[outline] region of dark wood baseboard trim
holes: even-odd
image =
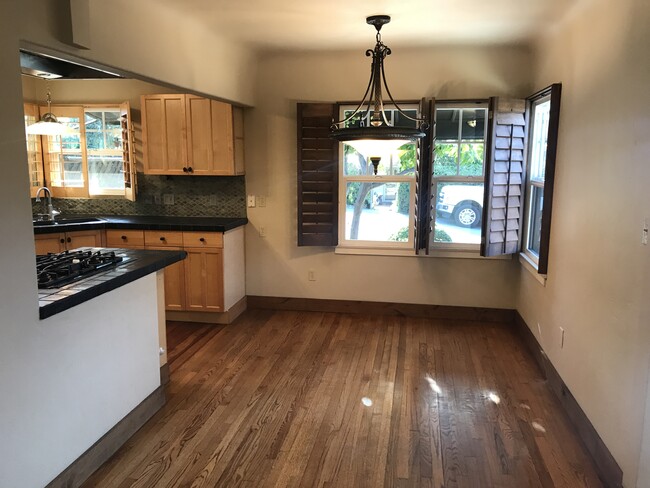
[[[555,394],[575,429],[579,437],[592,457],[602,482],[606,487],[617,488],[622,488],[623,473],[620,467],[600,437],[590,421],[546,355],[533,333],[519,313],[515,311],[514,318],[514,324],[517,331],[535,359],[550,387]]]
[[[138,430],[165,404],[166,400],[164,389],[161,385],[128,414],[109,431],[52,481],[45,488],[77,488],[93,473],[103,464]]]
[[[161,384],[162,386],[166,385],[169,381],[170,375],[169,369],[169,365],[170,364],[166,363],[160,367],[160,372]]]
[[[503,309],[415,304],[358,301],[346,300],[336,300],[301,298],[293,298],[254,296],[248,296],[248,308],[253,309],[329,312],[342,313],[399,316],[440,319],[466,320],[492,322],[505,322],[510,323],[513,319],[513,309]]]

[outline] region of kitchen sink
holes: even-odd
[[[61,218],[54,220],[34,220],[33,223],[34,226],[49,226],[71,224],[80,224],[98,222],[103,222],[100,218],[89,217],[87,218]]]

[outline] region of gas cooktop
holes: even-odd
[[[38,289],[45,289],[58,288],[78,280],[117,266],[125,260],[124,256],[117,255],[115,251],[89,250],[75,250],[36,256],[38,284]]]

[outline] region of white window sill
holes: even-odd
[[[519,261],[523,268],[533,275],[533,276],[541,285],[545,287],[547,279],[547,275],[541,274],[538,273],[537,266],[530,258],[523,253],[519,253]]]
[[[423,252],[420,254],[415,254],[414,250],[408,249],[368,248],[370,247],[351,247],[339,246],[335,248],[335,254],[354,255],[389,256],[406,257],[441,258],[466,259],[497,260],[509,260],[513,258],[509,255],[490,257],[484,257],[480,256],[479,252],[474,250],[469,251],[465,250],[432,250],[428,255]]]

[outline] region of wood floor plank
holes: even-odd
[[[330,488],[424,487],[428,488],[509,487],[601,487],[593,465],[529,353],[507,324],[373,315],[257,310],[250,310],[231,325],[170,323],[168,329],[170,376],[167,405],[83,485],[87,488],[230,487],[261,488],[289,487]]]

